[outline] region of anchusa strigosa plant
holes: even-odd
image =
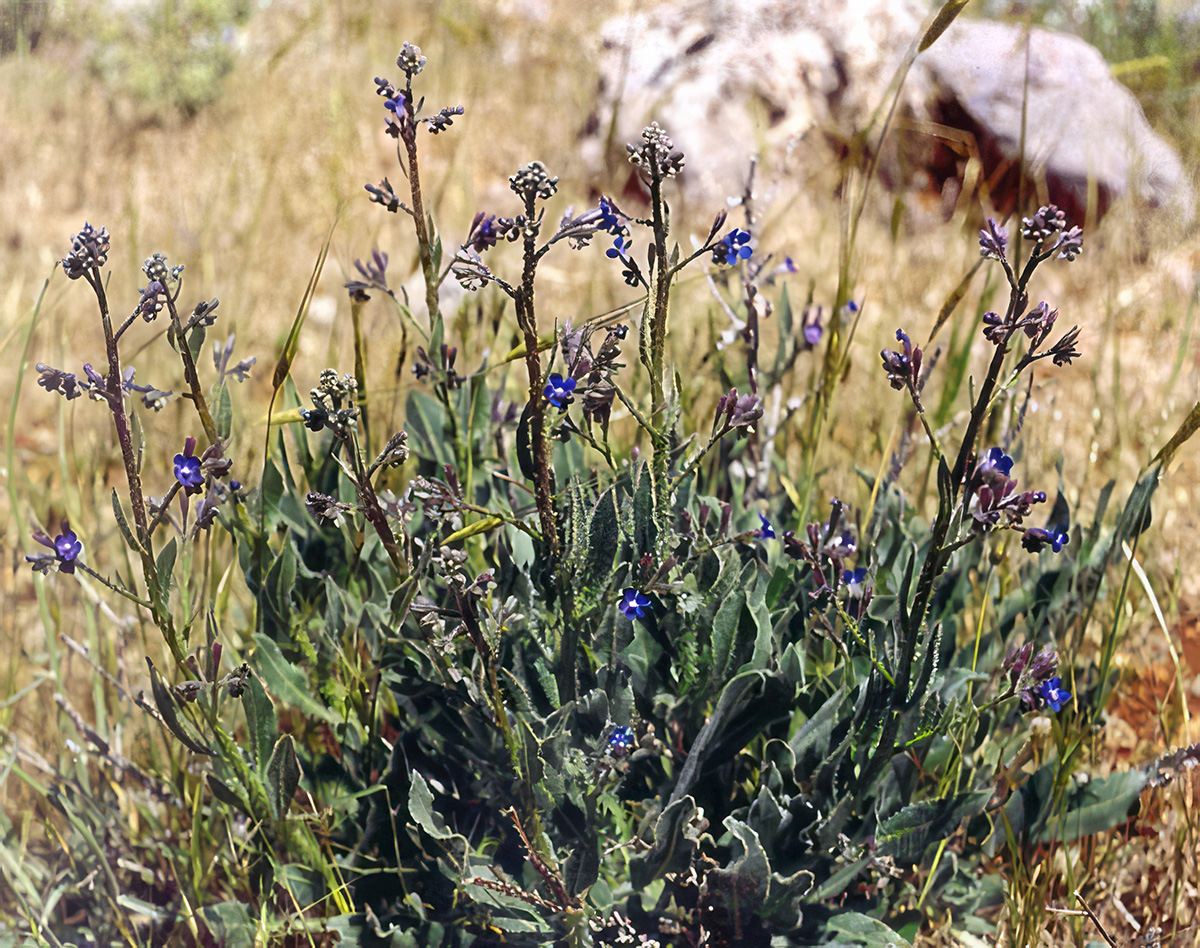
[[[751,185],[734,226],[723,211],[682,250],[668,200],[686,161],[664,128],[651,123],[626,152],[645,194],[549,216],[561,184],[542,161],[527,161],[508,178],[511,205],[479,210],[447,255],[422,186],[422,150],[458,128],[461,106],[426,113],[418,88],[428,59],[407,42],[396,59],[404,81],[376,80],[386,132],[395,140],[403,185],[366,185],[370,200],[410,227],[425,293],[415,302],[389,278],[389,255],[376,248],[348,282],[355,366],[312,371],[307,400],[292,385],[294,337],[277,365],[261,485],[249,492],[230,478],[228,380],[244,380],[251,360],[232,366],[232,339],[214,350],[215,386],[202,387],[194,358],[217,301],[177,314],[182,272],[155,255],[134,314],[113,330],[101,275],[108,235],[85,228],[63,267],[95,289],[108,345],[108,374],[38,368],[46,390],[108,402],[126,466],[134,524],[121,532],[142,563],[145,591],[111,583],[161,627],[182,679],[172,688],[151,665],[152,708],[204,778],[179,781],[204,835],[180,865],[205,865],[231,839],[237,870],[186,893],[188,905],[205,906],[216,889],[240,919],[280,917],[288,938],[327,927],[351,945],[390,935],[412,944],[753,944],[818,942],[921,914],[934,903],[960,918],[987,909],[981,875],[1007,825],[1020,845],[1086,804],[1068,794],[1025,793],[1019,765],[1036,721],[1048,716],[1055,743],[1035,750],[1069,758],[1068,730],[1094,697],[1056,636],[1060,618],[1029,591],[1042,581],[1062,583],[1084,538],[1064,505],[1024,483],[1018,380],[1080,357],[1078,329],[1060,333],[1050,304],[1029,305],[1029,284],[1040,264],[1079,256],[1082,235],[1052,206],[1024,219],[1019,260],[1002,225],[989,221],[979,246],[1006,276],[1008,307],[983,317],[975,340],[988,362],[961,422],[935,422],[925,399],[940,360],[902,330],[863,383],[903,392],[909,408],[896,450],[876,478],[822,469],[817,461],[863,307],[842,291],[828,310],[811,298],[795,313],[787,290],[799,267],[768,252]],[[166,313],[200,429],[157,465],[139,463],[127,414],[135,393],[153,410],[172,393],[136,387],[116,348],[128,327]],[[226,525],[253,608],[237,624],[248,662],[222,674],[219,619],[206,619],[207,642],[189,651],[189,626],[212,602],[175,567],[198,534],[217,523]],[[693,384],[673,368],[668,344],[681,276],[691,267],[713,288],[715,389]],[[624,304],[606,313],[549,321],[537,295],[543,260],[588,249]],[[367,377],[362,315],[375,299],[398,315],[396,368],[411,366],[402,429],[379,381]],[[82,541],[67,523],[32,562],[39,572],[85,570]],[[937,487],[928,523],[920,486],[906,492],[924,450]],[[446,279],[474,294],[461,313],[442,313]],[[163,498],[142,497],[142,473],[162,474]],[[774,353],[762,337],[769,319],[778,323]],[[1006,595],[993,592],[992,569],[1004,571]],[[971,619],[994,610],[995,627]]]

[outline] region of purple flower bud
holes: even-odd
[[[981,256],[988,257],[999,260],[1003,260],[1006,254],[1007,240],[1007,234],[1005,228],[989,217],[986,228],[979,230]]]

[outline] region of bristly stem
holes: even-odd
[[[531,452],[533,457],[535,498],[543,538],[551,558],[558,559],[559,543],[553,501],[554,485],[549,445],[545,433],[545,419],[546,403],[543,397],[545,383],[539,354],[537,326],[534,302],[534,286],[537,262],[539,258],[536,245],[537,229],[533,223],[536,219],[536,190],[530,189],[523,194],[524,206],[527,223],[523,236],[524,261],[521,284],[514,297],[518,324],[525,341],[525,360],[529,383],[530,427]]]
[[[186,380],[190,389],[191,398],[199,416],[207,438],[210,444],[218,444],[220,440],[217,429],[206,402],[194,359],[188,344],[187,335],[179,316],[175,302],[176,294],[167,293],[167,304],[184,368]]]
[[[412,203],[412,213],[418,244],[420,262],[425,285],[425,296],[431,332],[436,321],[440,319],[439,286],[439,276],[433,258],[432,247],[420,181],[416,139],[417,127],[412,90],[411,75],[408,75],[404,100],[404,109],[407,114],[407,122],[403,124],[401,134],[408,160],[407,172]],[[437,357],[436,353],[430,352],[431,359]]]

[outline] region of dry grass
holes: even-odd
[[[0,392],[9,404],[27,321],[43,279],[54,274],[32,341],[30,359],[73,369],[100,356],[99,334],[86,292],[65,280],[56,263],[84,219],[109,227],[113,240],[111,297],[130,308],[137,299],[142,259],[157,250],[188,266],[183,304],[220,297],[220,334],[237,331],[239,354],[259,357],[258,377],[241,392],[242,432],[231,453],[246,471],[261,443],[267,379],[323,239],[335,222],[331,256],[303,337],[294,375],[302,390],[322,367],[351,358],[344,278],[375,245],[392,254],[392,285],[411,284],[416,274],[415,245],[401,222],[368,203],[361,185],[398,175],[371,78],[395,73],[394,54],[404,38],[419,43],[431,62],[424,87],[432,105],[465,104],[467,113],[449,134],[426,140],[426,177],[450,246],[458,242],[476,209],[513,213],[505,178],[521,163],[538,157],[562,178],[563,203],[585,203],[594,191],[615,186],[582,166],[575,138],[592,103],[591,27],[617,8],[499,0],[405,3],[387,11],[354,0],[338,4],[276,3],[255,16],[221,98],[188,122],[173,116],[137,125],[112,90],[87,78],[81,44],[50,41],[34,57],[0,60],[0,343]],[[1024,481],[1052,486],[1059,458],[1069,495],[1088,512],[1102,484],[1112,476],[1121,499],[1142,465],[1168,439],[1195,400],[1200,376],[1200,344],[1192,318],[1200,240],[1167,224],[1150,227],[1128,208],[1092,229],[1081,260],[1052,269],[1042,288],[1067,323],[1083,323],[1085,358],[1068,370],[1039,372],[1025,433]],[[148,642],[139,626],[123,624],[89,591],[57,577],[40,600],[22,560],[30,527],[71,516],[95,561],[115,545],[107,498],[122,474],[99,407],[82,400],[66,404],[40,392],[26,369],[8,477],[20,504],[0,493],[0,545],[8,568],[0,572],[0,692],[15,696],[62,648],[45,640],[45,619],[89,643],[102,662],[137,679]],[[943,224],[914,202],[898,242],[891,238],[883,211],[867,217],[855,264],[855,298],[866,301],[857,349],[832,428],[829,461],[845,480],[826,484],[829,491],[860,503],[850,459],[873,470],[903,409],[879,378],[876,353],[901,325],[923,341],[941,304],[977,254],[965,215]],[[1135,683],[1115,712],[1111,765],[1143,761],[1169,745],[1200,739],[1200,645],[1182,644],[1181,610],[1199,610],[1200,450],[1189,444],[1161,487],[1149,542],[1139,553],[1185,660],[1192,724],[1162,709],[1178,701],[1174,670],[1143,593],[1135,595],[1125,660]],[[835,289],[839,208],[827,170],[812,169],[782,189],[759,240],[798,261],[793,297],[831,298]],[[625,289],[599,252],[544,269],[541,311],[547,318],[580,318],[626,300]],[[700,280],[679,296],[672,339],[685,378],[706,378],[694,361],[707,347],[711,301]],[[0,726],[48,755],[62,743],[49,705],[48,683],[0,709]],[[178,401],[147,421],[147,473],[151,494],[164,492],[189,415]],[[393,373],[395,314],[379,301],[368,310],[372,378],[385,390]],[[1122,871],[1111,883],[1136,897],[1126,908],[1152,904],[1158,882]],[[1172,832],[1164,816],[1163,834],[1129,841],[1149,865],[1166,856]],[[177,372],[150,355],[136,360],[141,380],[178,388]],[[1195,906],[1195,859],[1182,877],[1194,889],[1181,904]],[[1178,813],[1195,827],[1194,803],[1180,801]],[[698,416],[706,412],[708,384],[696,390]],[[138,326],[136,338],[149,344],[156,327]],[[970,319],[978,292],[965,301],[963,319]],[[682,224],[699,231],[707,219]]]

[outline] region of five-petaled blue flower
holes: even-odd
[[[1039,693],[1041,697],[1054,712],[1060,711],[1063,705],[1071,697],[1071,693],[1063,689],[1061,679],[1054,676],[1040,686]]]
[[[197,490],[203,485],[204,479],[199,458],[185,454],[176,454],[174,458],[174,474],[179,484],[189,492]]]
[[[82,550],[82,545],[74,532],[68,529],[65,533],[56,537],[54,541],[54,547],[57,557],[64,563],[72,563]]]
[[[651,600],[641,592],[632,587],[628,587],[623,592],[622,600],[619,604],[619,609],[628,620],[640,619],[645,615],[645,610],[651,606]]]
[[[740,260],[747,259],[752,256],[753,251],[749,244],[752,236],[749,232],[735,228],[723,237],[713,249],[713,262],[719,265],[734,265]]]
[[[610,755],[618,758],[625,757],[633,747],[634,737],[632,729],[627,726],[617,726],[609,738],[607,744],[607,750]]]
[[[572,395],[577,385],[575,378],[564,378],[560,373],[553,373],[549,377],[544,393],[545,398],[556,408],[564,410],[572,400]]]
[[[758,531],[758,535],[760,539],[776,539],[776,534],[768,518],[763,513],[758,514],[762,525]]]

